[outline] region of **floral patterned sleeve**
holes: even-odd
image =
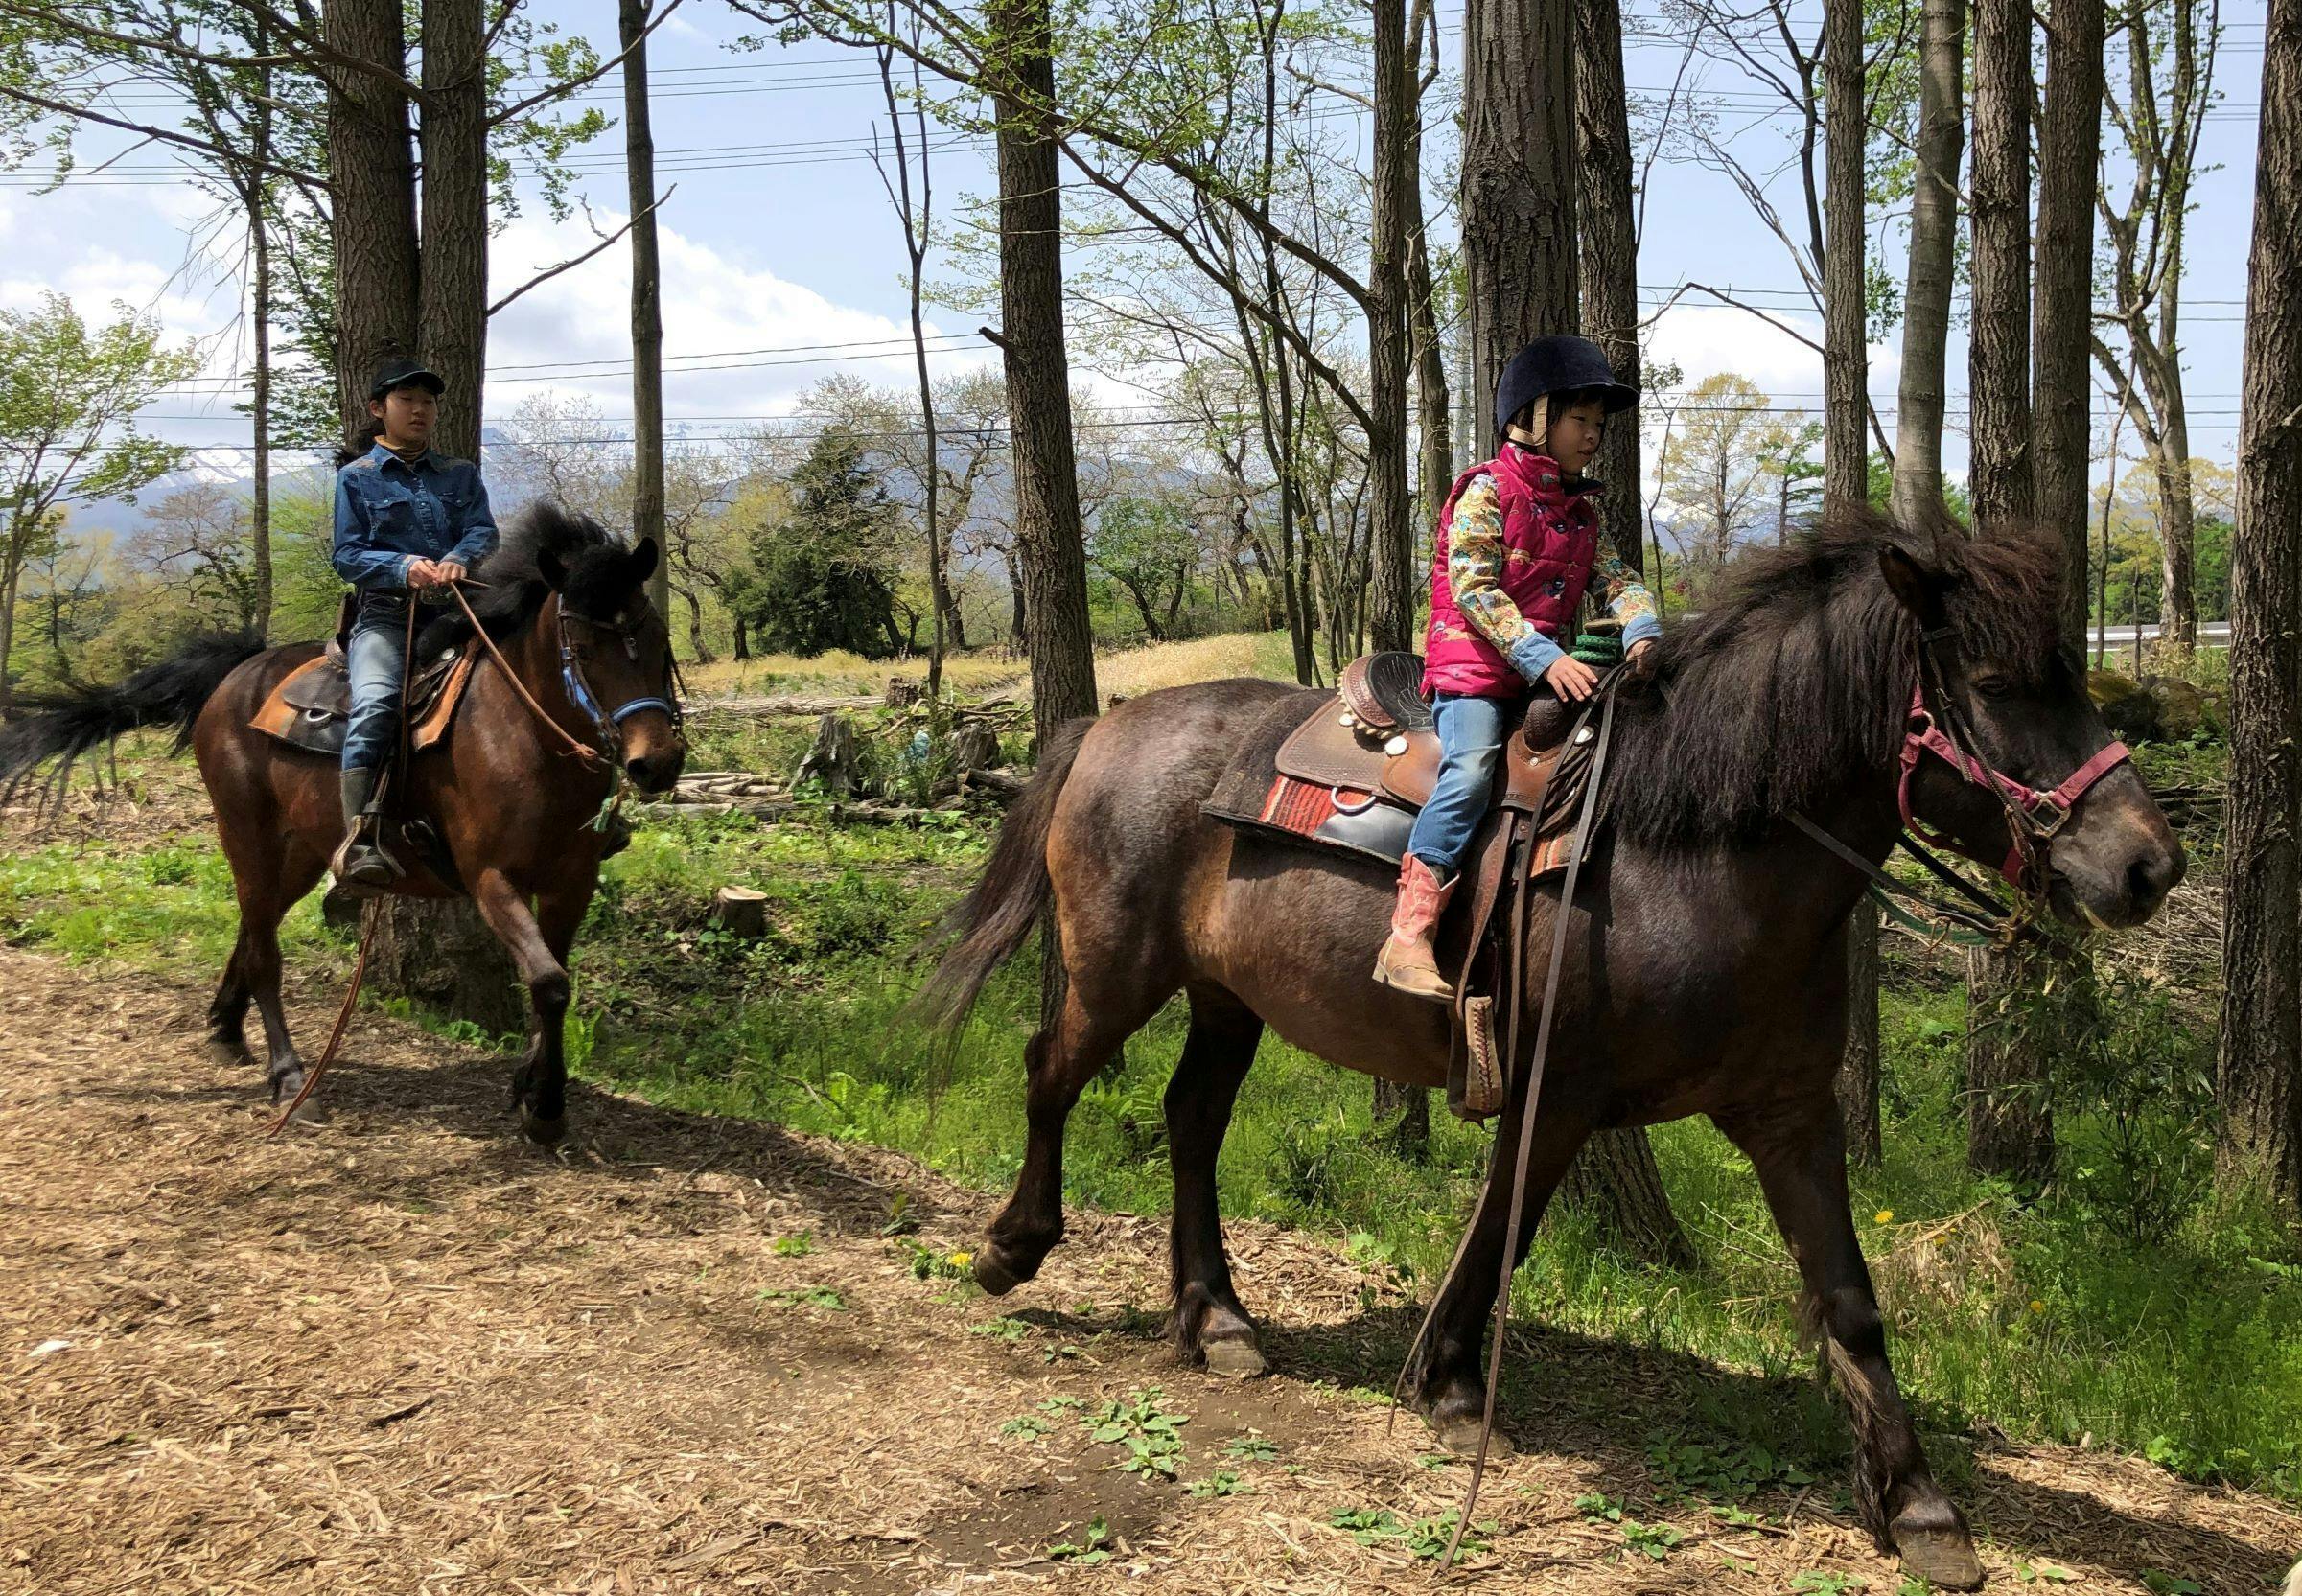
[[[1500,583],[1505,556],[1500,502],[1493,475],[1483,473],[1472,479],[1457,497],[1449,525],[1448,581],[1455,606],[1471,628],[1503,654],[1529,681],[1539,679],[1563,651],[1526,618]]]
[[[1661,629],[1654,599],[1635,570],[1624,562],[1611,541],[1601,537],[1591,586],[1593,593],[1614,618],[1622,623],[1622,640],[1625,647],[1660,636]]]

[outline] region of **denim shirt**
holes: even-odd
[[[477,464],[428,451],[409,465],[379,441],[369,454],[343,467],[337,477],[332,563],[337,573],[360,591],[363,615],[370,606],[397,611],[405,594],[408,563],[419,558],[456,563],[471,570],[498,546],[498,532]]]

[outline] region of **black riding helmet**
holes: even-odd
[[[1534,339],[1510,359],[1501,375],[1496,395],[1495,423],[1500,439],[1514,417],[1536,401],[1558,392],[1590,392],[1599,397],[1608,415],[1629,408],[1637,403],[1637,390],[1616,381],[1605,356],[1593,342],[1576,335],[1547,335]]]

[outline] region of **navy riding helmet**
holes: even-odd
[[[1495,425],[1500,434],[1519,412],[1540,399],[1554,393],[1589,390],[1600,395],[1606,413],[1615,414],[1637,404],[1637,390],[1616,381],[1603,353],[1593,342],[1576,335],[1547,335],[1534,339],[1515,355],[1502,371],[1496,395]]]

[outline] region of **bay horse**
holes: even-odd
[[[513,1076],[513,1100],[526,1135],[548,1146],[565,1135],[564,1029],[571,942],[595,891],[606,836],[593,822],[621,776],[645,794],[673,786],[685,760],[667,628],[644,591],[660,553],[652,540],[628,548],[593,520],[541,503],[509,520],[498,549],[475,572],[473,613],[511,666],[509,679],[459,612],[430,622],[416,646],[421,659],[451,645],[481,650],[447,743],[408,759],[404,813],[428,819],[437,831],[453,882],[411,857],[393,893],[429,899],[467,895],[512,956],[532,1006],[528,1047]],[[115,685],[73,688],[27,700],[36,713],[0,730],[0,797],[19,791],[45,766],[59,789],[74,762],[137,727],[173,724],[195,754],[236,885],[239,934],[208,1012],[211,1044],[229,1057],[248,1057],[243,1024],[252,1000],[265,1023],[271,1100],[293,1102],[307,1070],[291,1038],[281,1005],[278,927],[287,912],[320,881],[342,836],[337,758],[288,746],[249,724],[280,681],[322,652],[315,642],[267,648],[258,636],[208,636]],[[558,728],[587,740],[598,756],[577,756]]]
[[[1550,1065],[1533,1124],[1519,1256],[1570,1161],[1593,1130],[1706,1115],[1749,1158],[1802,1279],[1804,1312],[1850,1412],[1857,1507],[1880,1547],[1937,1584],[1971,1587],[1983,1577],[1965,1518],[1932,1476],[1894,1373],[1849,1207],[1835,1079],[1847,1029],[1847,927],[1869,878],[1793,827],[1797,816],[1877,865],[1910,820],[1993,865],[2008,853],[2009,809],[1974,768],[1929,758],[1899,782],[1925,649],[1950,705],[1994,771],[2046,790],[2084,768],[2089,784],[2045,846],[2042,891],[2058,919],[2104,928],[2136,925],[2154,913],[2186,867],[2181,846],[2089,702],[2081,661],[2057,646],[2059,545],[2029,530],[1901,529],[1866,512],[1841,510],[1788,548],[1749,551],[1724,572],[1704,610],[1666,636],[1650,684],[1621,692],[1603,819],[1569,915]],[[1217,1213],[1216,1158],[1264,1028],[1333,1064],[1418,1088],[1444,1085],[1450,1050],[1448,1010],[1394,992],[1369,979],[1394,890],[1384,867],[1239,833],[1199,812],[1236,747],[1291,687],[1237,680],[1156,691],[1050,733],[1035,778],[1011,812],[921,1001],[948,1028],[960,1024],[993,970],[1052,912],[1067,983],[1058,1018],[1028,1042],[1028,1145],[1015,1189],[974,1257],[975,1279],[995,1295],[1030,1280],[1062,1234],[1061,1138],[1081,1090],[1174,993],[1189,1002],[1189,1030],[1164,1099],[1174,1178],[1172,1329],[1179,1353],[1224,1374],[1263,1372],[1255,1325],[1233,1288]],[[1476,1446],[1487,1393],[1478,1355],[1499,1287],[1526,1078],[1523,1056],[1498,1127],[1496,1163],[1402,1388],[1446,1446]],[[1525,957],[1548,963],[1559,910],[1556,884],[1537,901]]]

